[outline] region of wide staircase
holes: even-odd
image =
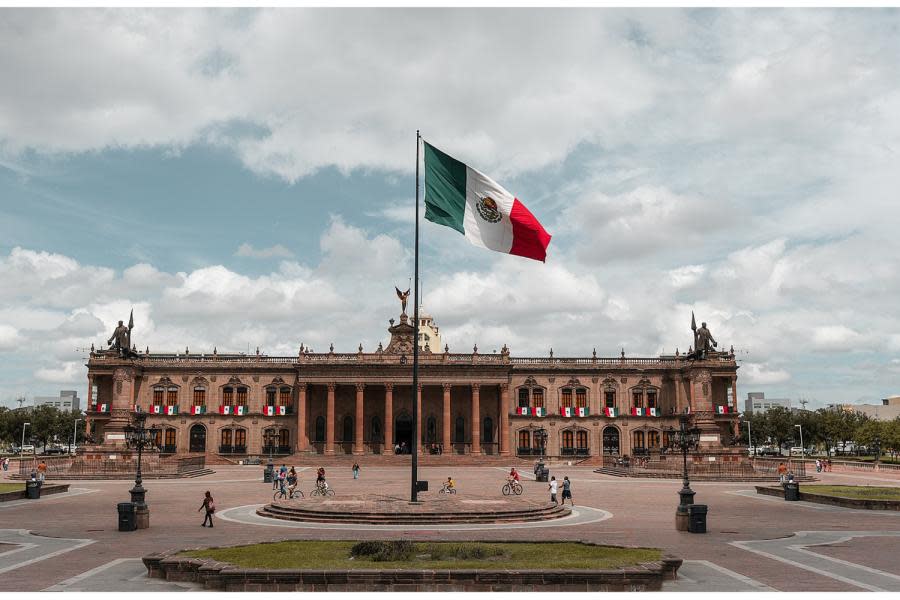
[[[768,473],[764,473],[744,471],[732,471],[730,472],[689,473],[689,480],[694,481],[748,482],[776,482],[779,476]],[[593,470],[597,473],[618,477],[646,478],[655,479],[680,479],[684,476],[681,472],[646,469],[637,469],[614,466],[607,466]],[[813,481],[816,479],[808,475],[794,476],[797,481]]]
[[[327,467],[350,466],[356,461],[362,466],[409,466],[411,462],[411,455],[377,454],[354,455],[344,454],[329,455],[310,453],[297,453],[290,455],[278,455],[271,458],[274,464],[287,464],[297,466],[322,466]],[[418,457],[418,466],[450,466],[454,465],[483,466],[528,466],[529,471],[536,459],[532,457],[520,458],[515,456],[454,454],[443,454],[439,455],[423,454]],[[208,463],[223,464],[248,464],[248,459],[217,456],[207,460]],[[267,464],[269,456],[254,456],[251,464]]]

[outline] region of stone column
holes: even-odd
[[[735,376],[731,380],[732,394],[732,415],[733,413],[732,429],[733,435],[736,440],[739,437],[740,433],[740,424],[737,417],[738,411],[737,382],[737,377]]]
[[[334,447],[335,435],[335,393],[336,383],[327,383],[326,426],[326,432],[325,455],[333,455],[335,451]]]
[[[87,399],[86,401],[87,405],[87,411],[90,411],[90,408],[93,401],[92,397],[93,391],[93,377],[90,375],[88,375],[87,380],[88,380]]]
[[[416,392],[417,420],[417,424],[416,428],[418,437],[412,442],[417,448],[417,453],[421,455],[422,453],[422,446],[421,442],[422,434],[422,385],[418,384]]]
[[[393,393],[393,383],[385,383],[384,424],[384,441],[385,447],[383,453],[388,454],[393,454]]]
[[[364,442],[363,438],[364,424],[364,397],[365,383],[356,383],[356,406],[354,423],[355,427],[355,434],[354,439],[353,454],[360,455],[364,453]]]
[[[442,439],[444,453],[451,453],[452,449],[451,434],[451,391],[452,385],[446,382],[443,386]]]
[[[309,438],[307,428],[307,385],[304,383],[298,383],[298,390],[297,417],[297,450],[303,452],[308,450],[309,442]]]
[[[500,413],[500,433],[499,437],[500,445],[500,455],[510,455],[510,429],[509,414],[510,408],[509,389],[509,385],[505,383],[500,385],[501,394]]]
[[[471,451],[473,455],[481,455],[480,438],[480,384],[477,383],[472,385],[471,427],[471,434],[472,438]]]

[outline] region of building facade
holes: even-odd
[[[77,394],[77,391],[71,390],[62,390],[58,397],[50,396],[36,396],[34,399],[34,406],[40,406],[44,405],[56,407],[60,410],[70,412],[78,412],[81,410],[80,399]]]
[[[737,429],[737,367],[733,353],[712,352],[699,359],[676,355],[647,358],[618,357],[534,358],[512,356],[505,346],[499,354],[451,353],[447,350],[420,353],[419,387],[412,388],[412,346],[416,337],[409,317],[403,313],[398,324],[390,320],[391,341],[373,352],[315,353],[303,349],[295,356],[213,354],[169,354],[92,352],[88,364],[88,430],[98,447],[113,449],[124,445],[124,429],[134,409],[149,412],[148,424],[160,429],[158,444],[164,453],[179,456],[205,455],[211,462],[248,456],[297,454],[352,455],[391,453],[412,446],[413,402],[418,404],[419,453],[518,456],[542,455],[579,457],[637,455],[658,452],[668,444],[669,428],[678,428],[678,415],[687,412],[701,429],[700,444],[711,451],[732,443]]]

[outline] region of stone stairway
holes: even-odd
[[[620,467],[600,467],[593,472],[618,477],[646,478],[655,479],[682,479],[682,473],[671,471],[654,471],[648,470],[636,471]],[[762,473],[755,475],[725,475],[693,473],[689,475],[691,481],[751,482],[770,482],[778,480],[776,475]],[[808,475],[804,475],[794,478],[798,481],[815,481],[815,478]]]

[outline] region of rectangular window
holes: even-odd
[[[563,448],[574,448],[574,432],[570,430],[568,431],[563,431]]]
[[[177,388],[168,388],[167,393],[166,406],[176,406],[178,403],[177,392],[178,392]]]
[[[281,388],[279,396],[279,406],[291,406],[291,388]]]
[[[235,446],[242,447],[246,447],[246,430],[242,429],[236,429],[235,432]]]
[[[588,432],[586,431],[578,430],[576,436],[577,448],[584,449],[588,448]]]
[[[540,408],[544,407],[544,393],[543,389],[536,388],[532,390],[532,395],[533,407]]]
[[[633,407],[643,407],[643,392],[640,390],[634,390],[633,393]]]
[[[568,408],[572,407],[572,390],[567,388],[562,390],[562,395],[561,406],[564,408]]]
[[[286,448],[290,446],[290,431],[287,429],[279,429],[279,446],[282,448]]]
[[[221,445],[226,446],[232,446],[232,430],[228,429],[223,429],[221,435]]]
[[[521,430],[518,434],[518,444],[519,448],[529,448],[531,445],[531,439],[530,432],[526,430]]]
[[[162,406],[164,399],[164,389],[160,388],[153,388],[153,399],[152,403],[156,406]]]
[[[229,407],[234,405],[234,389],[230,387],[226,387],[223,391],[223,406],[229,406]]]
[[[613,408],[616,406],[615,391],[605,391],[605,403],[606,407]]]
[[[199,387],[195,387],[193,393],[193,406],[204,406],[206,402],[206,392],[205,388]]]
[[[266,406],[275,406],[276,392],[275,388],[271,388],[266,390]]]
[[[647,390],[647,408],[657,408],[657,392],[654,390]]]
[[[587,396],[586,389],[582,388],[576,389],[576,408],[587,408]]]
[[[176,429],[167,429],[165,432],[165,446],[176,446]]]
[[[161,446],[162,444],[162,434],[161,430],[157,429],[154,433],[153,443],[157,448]]]
[[[529,390],[526,388],[519,388],[518,393],[518,406],[524,408],[529,406]]]
[[[248,388],[237,388],[237,395],[236,406],[247,406]]]

